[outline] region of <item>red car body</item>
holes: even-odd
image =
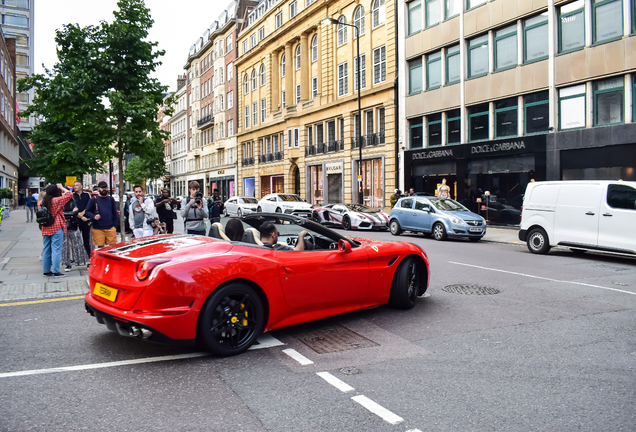
[[[220,287],[239,284],[257,293],[264,306],[263,317],[248,316],[247,311],[244,318],[262,320],[262,331],[267,331],[369,307],[388,303],[393,294],[397,270],[408,256],[411,271],[420,275],[416,282],[409,282],[420,296],[427,290],[430,277],[428,258],[419,246],[404,242],[384,242],[359,238],[345,239],[338,234],[306,219],[302,224],[308,224],[322,236],[324,231],[339,248],[302,251],[279,251],[243,242],[230,242],[209,237],[182,235],[169,235],[141,238],[99,249],[93,253],[89,273],[90,289],[85,298],[87,311],[101,323],[125,336],[136,336],[151,341],[189,346],[200,340],[202,310]],[[414,303],[410,301],[396,306],[410,308]],[[235,352],[220,353],[229,355],[244,351],[245,347]],[[107,299],[105,295],[112,295],[116,289],[115,299]]]

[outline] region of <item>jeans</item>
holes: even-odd
[[[27,218],[27,222],[32,222],[34,219],[34,207],[26,207]]]
[[[205,236],[205,231],[187,230],[187,234],[197,235],[201,236]]]
[[[59,273],[61,259],[64,234],[63,228],[60,228],[54,235],[43,235],[43,251],[42,255],[43,273]]]

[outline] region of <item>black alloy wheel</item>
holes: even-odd
[[[344,230],[350,230],[351,228],[351,221],[349,217],[350,216],[345,215],[343,219],[342,225]]]
[[[317,223],[321,223],[319,213],[314,211],[312,214],[312,219]]]
[[[548,237],[546,233],[543,229],[539,228],[535,228],[528,234],[527,241],[527,246],[530,252],[537,254],[547,254],[551,247],[549,243]]]
[[[390,231],[392,235],[397,236],[402,232],[402,230],[399,223],[396,219],[392,219],[390,223]]]
[[[404,309],[409,309],[414,307],[422,281],[422,277],[418,262],[413,256],[409,256],[402,261],[398,267],[394,276],[390,293],[389,304],[395,308]]]
[[[202,309],[199,322],[199,332],[200,342],[210,351],[219,356],[230,356],[239,354],[245,351],[253,344],[263,331],[266,319],[264,306],[260,297],[252,287],[238,283],[232,283],[215,290]]]
[[[447,236],[447,234],[445,228],[443,224],[438,222],[433,227],[433,236],[435,240],[441,241],[446,240]]]

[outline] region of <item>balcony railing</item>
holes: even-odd
[[[352,148],[355,149],[360,147],[359,143],[361,143],[363,147],[367,147],[374,146],[382,144],[385,144],[385,133],[379,133],[377,134],[369,134],[362,136],[358,138],[352,138]]]
[[[197,127],[200,128],[205,125],[211,122],[213,117],[211,116],[213,115],[208,115],[204,117],[197,121]]]
[[[327,152],[333,152],[340,151],[344,150],[344,141],[332,141],[327,144]]]
[[[327,145],[323,143],[319,143],[316,147],[316,153],[318,154],[322,154],[326,153]]]
[[[305,149],[305,155],[308,156],[316,155],[316,146],[314,145],[308,145]]]
[[[248,157],[250,158],[243,158],[242,161],[242,166],[247,166],[256,164],[255,163],[255,159],[252,157]]]
[[[277,161],[283,160],[284,158],[284,151],[274,152],[274,159]]]
[[[281,150],[280,152],[269,153],[261,155],[258,156],[259,163],[266,163],[273,162],[281,160],[283,160],[284,156],[284,154]]]

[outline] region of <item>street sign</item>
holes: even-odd
[[[75,176],[67,176],[66,179],[66,186],[69,187],[73,187],[74,183],[77,179],[77,177]]]
[[[360,175],[358,175],[358,179],[357,177],[358,182],[362,182],[362,176]]]

